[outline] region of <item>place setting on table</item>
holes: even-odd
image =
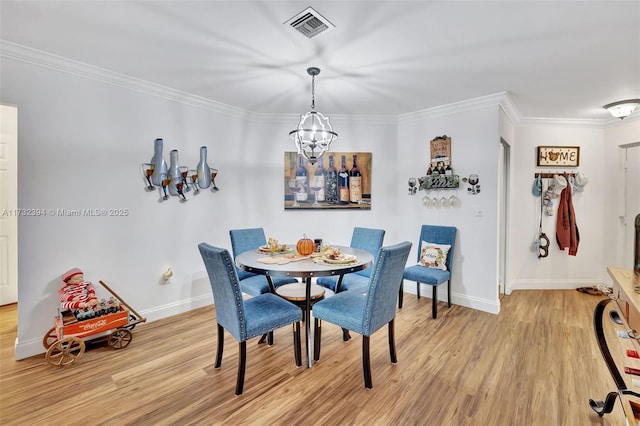
[[[268,264],[276,264],[281,265],[307,259],[312,259],[314,263],[322,265],[346,265],[358,263],[358,257],[353,254],[344,253],[337,247],[333,247],[322,243],[322,239],[311,240],[304,235],[302,239],[298,241],[295,248],[291,247],[286,244],[280,244],[276,238],[269,237],[267,244],[261,246],[256,250],[258,254],[269,255],[255,260],[258,262]]]

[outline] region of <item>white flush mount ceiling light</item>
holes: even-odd
[[[636,108],[640,103],[640,99],[631,99],[611,103],[602,107],[607,110],[613,117],[623,119],[631,114]]]
[[[299,123],[296,129],[291,131],[289,135],[295,142],[299,154],[303,155],[313,165],[330,147],[331,142],[338,136],[333,130],[328,117],[315,110],[315,76],[319,74],[321,70],[316,67],[311,67],[307,69],[307,73],[312,76],[312,95],[311,110],[301,116]]]

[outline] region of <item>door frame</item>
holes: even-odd
[[[0,187],[2,194],[0,194],[0,267],[0,305],[18,303],[18,224],[17,179],[18,108],[12,105],[0,104],[0,170],[3,177],[0,181]]]

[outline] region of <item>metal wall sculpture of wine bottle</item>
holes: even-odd
[[[159,138],[154,141],[154,154],[152,158],[150,163],[152,168],[151,180],[151,184],[155,186],[161,186],[162,182],[160,175],[168,173],[168,168],[166,163],[163,157],[163,139]]]
[[[170,160],[168,172],[169,180],[169,191],[170,195],[178,195],[177,185],[181,180],[181,175],[178,168],[178,150],[170,150]]]
[[[198,186],[203,189],[209,188],[211,181],[211,172],[209,167],[207,163],[207,147],[203,145],[200,149],[200,160],[197,166],[197,174]]]
[[[179,165],[178,150],[170,150],[170,159],[168,167],[163,157],[163,139],[159,138],[154,141],[154,155],[149,163],[142,163],[141,170],[145,185],[145,190],[151,192],[158,190],[160,194],[161,200],[166,200],[173,196],[178,196],[181,202],[188,201],[185,194],[193,190],[193,195],[200,194],[199,188],[206,189],[211,187],[211,192],[216,192],[220,189],[215,185],[214,179],[219,170],[210,168],[207,162],[207,146],[200,147],[200,160],[195,169]]]

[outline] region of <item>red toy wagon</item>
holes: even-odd
[[[43,346],[47,349],[46,356],[47,363],[58,366],[64,366],[72,363],[83,355],[85,348],[84,338],[98,339],[106,337],[109,346],[115,349],[121,349],[127,347],[131,341],[133,336],[131,330],[139,323],[145,322],[146,318],[142,317],[119,297],[105,282],[99,281],[102,286],[113,296],[106,306],[102,306],[86,318],[81,319],[70,310],[60,311],[55,321],[55,325],[45,335],[43,339]]]

